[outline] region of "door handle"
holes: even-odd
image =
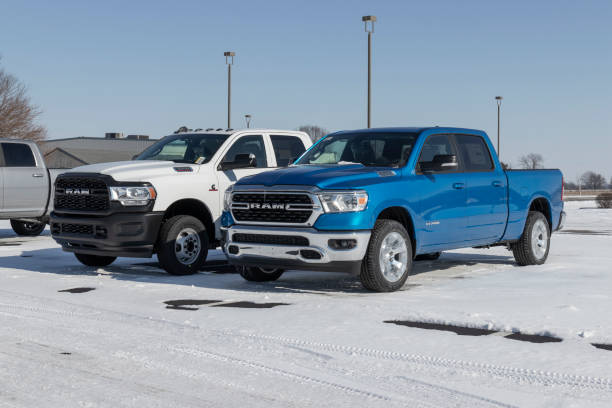
[[[503,185],[504,184],[500,181],[495,181],[492,183],[493,187],[502,187]]]
[[[34,173],[33,172],[32,177],[39,178],[43,177],[43,174],[38,173]]]
[[[454,189],[461,189],[465,188],[465,183],[454,183],[453,186]]]

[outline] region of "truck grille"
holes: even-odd
[[[100,211],[108,210],[109,206],[109,194],[107,185],[104,181],[93,177],[79,177],[63,176],[56,179],[54,206],[56,210]]]
[[[313,213],[314,205],[311,197],[307,194],[267,193],[234,193],[232,197],[232,215],[236,221],[243,222],[277,223],[290,224],[303,224],[307,222]]]
[[[309,246],[309,241],[307,238],[299,236],[278,235],[260,234],[256,234],[236,233],[232,235],[232,242],[237,243],[247,243],[268,244],[275,245],[298,246]]]
[[[62,224],[58,223],[54,223],[52,226],[52,232],[58,235],[62,234],[81,235],[90,235],[90,236],[94,234],[94,229],[92,225],[79,224],[63,223]]]

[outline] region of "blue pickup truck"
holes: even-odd
[[[326,136],[297,159],[293,166],[243,178],[225,193],[222,221],[223,247],[230,263],[236,265],[243,277],[250,281],[270,281],[278,279],[285,270],[342,271],[359,275],[364,288],[382,292],[393,291],[402,287],[409,275],[414,259],[437,259],[442,251],[467,247],[485,247],[503,245],[513,252],[518,265],[535,265],[544,263],[548,257],[551,233],[562,228],[565,216],[563,209],[563,180],[560,170],[504,170],[486,133],[478,130],[442,127],[422,128],[384,128],[337,132]]]

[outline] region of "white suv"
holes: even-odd
[[[55,185],[54,208],[50,221],[52,237],[67,251],[74,252],[78,260],[88,266],[107,266],[119,256],[132,257],[150,257],[156,253],[162,267],[172,274],[181,275],[195,273],[206,260],[208,249],[217,247],[221,238],[219,228],[225,190],[240,178],[288,165],[312,145],[310,138],[305,132],[263,129],[223,130],[222,129],[179,133],[167,136],[130,161],[95,164],[75,168],[57,177]]]

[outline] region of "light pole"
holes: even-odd
[[[499,159],[500,157],[500,110],[503,97],[501,96],[496,96],[495,98],[497,105],[497,153]]]
[[[227,129],[231,128],[231,67],[234,61],[235,52],[228,51],[224,53],[226,64],[228,67],[228,95],[227,99],[228,103],[227,120]]]
[[[362,19],[365,25],[365,30],[368,34],[368,79],[367,114],[367,127],[370,128],[371,126],[371,52],[372,34],[374,31],[374,24],[377,19],[375,16],[363,16]]]
[[[246,124],[247,128],[250,128],[250,124],[252,117],[250,114],[246,114],[245,117]]]

